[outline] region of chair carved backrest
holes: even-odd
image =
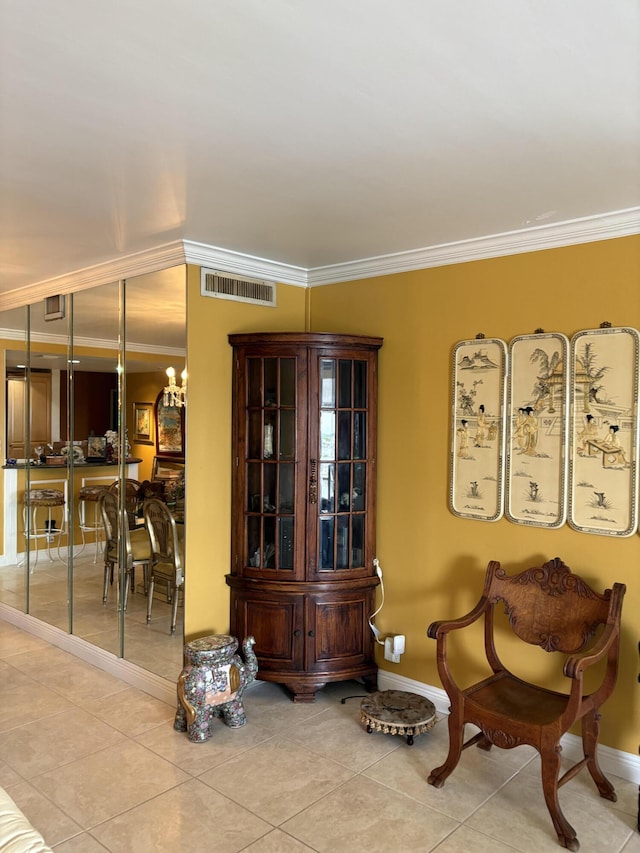
[[[449,718],[449,752],[445,763],[433,770],[428,779],[430,784],[440,788],[457,765],[463,750],[475,743],[485,749],[495,746],[507,749],[523,744],[530,744],[540,752],[544,798],[560,844],[575,852],[579,846],[575,831],[560,809],[557,790],[583,767],[587,768],[601,796],[614,801],[615,790],[600,768],[597,755],[600,713],[599,708],[611,694],[616,683],[620,637],[621,610],[626,587],[619,582],[600,594],[557,558],[509,577],[497,561],[491,561],[487,568],[483,593],[475,607],[464,616],[432,623],[427,634],[437,641],[436,659],[440,677],[451,702]],[[504,606],[512,631],[521,640],[564,658],[562,668],[565,690],[560,692],[527,682],[511,674],[498,658],[494,638],[495,609]],[[493,674],[462,689],[456,682],[448,663],[447,636],[476,622],[484,617],[485,653]],[[561,738],[578,720],[582,721],[583,758],[560,775]],[[604,673],[594,670],[587,689],[584,682],[585,671],[605,660]],[[467,722],[480,730],[465,742],[464,731]]]
[[[556,557],[540,567],[530,568],[516,575],[510,576],[494,560],[490,565],[491,570],[488,574],[486,595],[491,606],[503,601],[512,630],[524,642],[537,645],[549,652],[557,651],[567,654],[574,654],[585,649],[594,636],[599,626],[605,624],[610,616],[612,590],[607,590],[602,594],[596,592],[581,578],[571,572],[561,559]],[[493,619],[493,612],[488,617],[490,627]]]

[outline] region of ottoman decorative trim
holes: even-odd
[[[367,732],[371,733],[375,731],[387,734],[406,736],[408,745],[412,745],[414,736],[427,732],[437,723],[435,706],[431,701],[417,694],[396,690],[388,690],[374,693],[362,699],[360,717],[362,722],[366,724]]]

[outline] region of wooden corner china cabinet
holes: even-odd
[[[375,609],[375,590],[379,582],[374,570],[375,542],[377,358],[382,338],[320,333],[257,333],[229,335],[234,351],[232,517],[231,571],[226,580],[231,589],[231,633],[238,637],[255,636],[260,679],[286,684],[296,702],[314,702],[315,692],[328,682],[362,678],[368,690],[376,690],[375,642],[367,621]]]

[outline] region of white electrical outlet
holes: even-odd
[[[385,638],[384,658],[390,662],[399,663],[400,661],[400,654],[394,650],[394,644],[395,636],[392,635]]]
[[[405,651],[405,635],[393,635],[393,653],[397,655],[402,655]]]

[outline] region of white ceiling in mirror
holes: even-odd
[[[126,283],[126,330],[127,350],[183,357],[186,351],[186,270],[183,265],[162,271],[129,279]],[[117,347],[119,328],[119,289],[118,282],[77,292],[73,298],[74,321],[74,338],[77,344],[88,346]],[[34,345],[32,366],[50,369],[67,369],[66,357],[37,353],[37,344],[44,342],[66,343],[68,331],[68,318],[50,321],[44,320],[44,303],[39,303],[32,307],[30,320],[32,341]],[[26,316],[24,307],[0,312],[0,337],[24,341]],[[78,370],[101,371],[107,369],[103,358],[82,356]],[[159,366],[140,359],[128,358],[126,364],[128,373],[157,370]],[[24,353],[10,350],[7,354],[7,365],[14,368],[24,360]]]

